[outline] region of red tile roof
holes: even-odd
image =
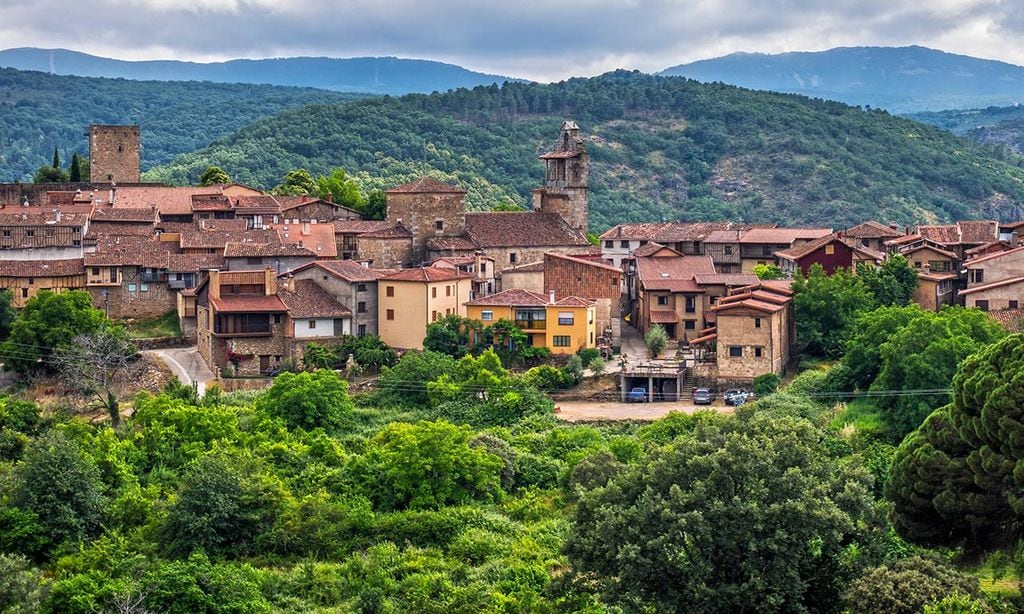
[[[475,306],[545,306],[548,302],[548,297],[542,294],[522,289],[515,288],[510,289],[491,295],[470,301],[464,304]]]
[[[233,206],[236,210],[236,215],[270,215],[279,214],[281,210],[280,204],[273,195],[248,195],[236,197],[233,202]]]
[[[236,242],[226,243],[224,250],[224,258],[231,258],[301,257],[315,257],[316,253],[310,249],[293,244],[272,243]]]
[[[652,309],[650,312],[650,318],[651,322],[664,324],[669,323],[675,323],[679,321],[678,315],[675,311],[669,310],[660,310]]]
[[[938,247],[933,244],[924,244],[905,251],[902,255],[908,255],[924,250],[929,250],[951,259],[955,260],[959,258],[955,253]]]
[[[221,269],[224,265],[224,259],[222,254],[169,254],[168,263],[168,270],[172,272],[184,272],[193,273],[204,270],[215,269]]]
[[[318,258],[327,259],[333,259],[337,257],[337,245],[333,225],[329,224],[311,223],[301,224],[281,224],[269,226],[277,231],[282,243],[295,245],[311,250]]]
[[[194,187],[133,186],[129,187],[119,187],[115,189],[114,208],[142,209],[155,207],[160,214],[169,215],[189,215],[192,211],[192,196],[205,194],[214,195],[221,193],[222,186]]]
[[[658,252],[663,250],[667,250],[671,253],[681,256],[683,255],[679,252],[662,244],[655,242],[651,242],[637,248],[632,254],[634,258],[638,258],[649,257]]]
[[[90,218],[93,223],[103,221],[127,224],[131,223],[152,225],[157,221],[158,217],[156,210],[152,208],[131,209],[127,208],[98,207],[93,210]]]
[[[459,279],[470,279],[472,276],[456,269],[432,267],[420,267],[418,268],[403,269],[380,278],[389,281],[433,282],[454,280]]]
[[[830,234],[817,239],[800,243],[784,250],[777,251],[775,255],[781,258],[796,261],[826,246],[835,242],[843,242],[834,234]]]
[[[960,230],[960,242],[964,244],[980,244],[996,240],[998,239],[998,233],[999,225],[996,221],[986,220],[975,221],[959,221],[957,224]]]
[[[861,239],[866,238],[894,238],[902,236],[903,232],[887,225],[873,220],[871,220],[855,226],[851,227],[844,232],[844,236]]]
[[[740,244],[791,244],[799,240],[814,240],[832,234],[832,228],[754,228],[742,234],[739,240]]]
[[[586,258],[578,257],[552,252],[545,252],[545,258],[549,258],[583,264],[597,268],[622,274],[622,269],[606,263]]]
[[[1011,309],[991,311],[987,312],[989,317],[1001,325],[1010,332],[1022,332],[1024,329],[1024,309],[1016,308],[1018,309]]]
[[[675,257],[653,257],[636,259],[637,269],[637,276],[644,290],[664,290],[672,292],[703,292],[694,282],[695,275],[708,275],[715,274],[713,262],[709,256],[677,256]]]
[[[182,232],[179,243],[182,249],[204,248],[211,249],[220,249],[231,243],[280,243],[276,232],[261,230],[251,230],[247,231],[235,230],[224,231],[216,230],[204,230],[193,232]]]
[[[717,274],[704,274],[694,275],[695,282],[699,285],[717,285],[734,286],[739,287],[752,285],[758,283],[758,279],[756,275],[735,273],[727,274]]]
[[[694,339],[689,342],[691,345],[704,343],[717,340],[717,332],[713,332]]]
[[[1009,255],[1016,254],[1020,254],[1024,249],[1024,245],[1007,251],[998,252],[969,260],[965,264],[966,267],[970,267],[1002,258]]]
[[[332,223],[336,234],[359,234],[387,229],[392,225],[387,220],[336,220]]]
[[[83,259],[62,260],[0,260],[0,277],[56,277],[84,275],[85,271]]]
[[[216,312],[231,313],[286,312],[288,308],[277,295],[224,295],[219,299],[209,298]]]
[[[589,244],[586,237],[568,225],[562,217],[553,213],[527,212],[483,212],[479,213],[466,213],[465,218],[467,238],[480,248],[507,247],[535,247],[584,246]]]
[[[311,280],[290,280],[294,285],[294,291],[288,289],[288,282],[279,284],[278,295],[288,309],[289,316],[293,318],[337,318],[351,316],[351,311],[339,302],[328,292]]]
[[[575,296],[570,296],[560,300],[555,303],[556,306],[577,307],[588,307],[594,305],[595,301]]]
[[[352,260],[321,260],[299,267],[295,271],[303,270],[312,267],[316,267],[334,276],[350,282],[373,282],[383,276],[393,273],[393,270],[377,269],[366,267]]]
[[[386,191],[386,193],[463,193],[467,192],[461,188],[444,183],[429,177],[422,177],[411,182],[397,186]]]
[[[971,287],[959,291],[959,295],[963,296],[979,292],[1002,287],[1024,283],[1024,276],[1019,276],[1002,280]]]

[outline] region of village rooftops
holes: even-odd
[[[667,250],[672,253],[678,256],[682,256],[681,253],[660,243],[655,242],[651,242],[636,249],[633,253],[633,258],[644,258],[649,257],[663,250]]]
[[[993,253],[969,260],[963,265],[966,267],[973,267],[979,264],[990,262],[1012,254],[1020,254],[1024,249],[1024,245],[1010,250]]]
[[[738,240],[739,244],[791,244],[797,241],[818,239],[832,234],[832,228],[754,228],[743,233]]]
[[[787,260],[796,261],[834,242],[841,242],[851,250],[876,261],[883,261],[886,255],[876,251],[859,245],[847,243],[837,234],[831,234],[814,240],[800,243],[789,248],[775,253],[776,256]]]
[[[868,221],[848,229],[844,232],[844,236],[857,239],[876,238],[895,238],[903,235],[903,231],[873,220]]]
[[[58,226],[69,227],[82,226],[87,223],[88,217],[84,214],[65,213],[45,207],[17,207],[0,208],[0,226]]]
[[[694,276],[695,282],[699,285],[722,285],[736,287],[743,287],[758,283],[758,279],[756,275],[751,274],[731,273],[716,273],[714,274],[698,274]]]
[[[336,220],[332,222],[335,234],[361,234],[371,232],[380,231],[388,228],[392,225],[386,220]]]
[[[337,318],[351,316],[351,311],[339,302],[329,293],[311,280],[290,280],[278,287],[278,295],[287,307],[290,317],[298,319],[305,318]],[[289,284],[294,284],[294,290],[289,288]]]
[[[352,260],[320,260],[298,267],[291,272],[294,273],[314,267],[320,269],[326,273],[351,283],[358,283],[373,282],[384,276],[396,273],[394,269],[375,269],[364,266]]]
[[[600,240],[643,240],[667,243],[686,241],[698,241],[705,240],[714,232],[733,230],[733,232],[751,229],[753,225],[728,222],[656,222],[654,223],[634,223],[620,224],[613,227],[599,236]]]
[[[463,194],[467,192],[464,189],[444,183],[430,177],[422,177],[408,183],[397,186],[386,191],[387,194],[418,193],[428,193],[432,194],[443,193]]]
[[[636,259],[637,271],[637,276],[644,290],[650,291],[689,292],[704,292],[695,282],[695,275],[711,275],[715,274],[714,264],[709,256],[678,256],[676,257],[666,257],[640,258]]]
[[[544,257],[582,264],[618,273],[622,273],[621,269],[610,264],[587,257],[564,254],[553,252],[546,252]]]
[[[524,307],[531,306],[544,306],[548,304],[548,297],[543,294],[523,289],[513,288],[494,294],[470,301],[464,304],[468,306],[520,306]]]
[[[971,287],[959,291],[959,295],[963,296],[979,292],[1016,284],[1020,283],[1024,283],[1024,276],[1020,276]]]
[[[306,256],[317,256],[310,248],[301,247],[295,244],[279,243],[233,242],[225,244],[224,251],[224,258],[231,258],[301,257]]]
[[[925,241],[927,242],[906,251],[902,254],[907,255],[915,253],[919,251],[929,250],[951,259],[957,259],[958,257],[954,252],[944,249],[937,244],[929,241]]]
[[[402,281],[428,283],[447,281],[462,279],[470,279],[472,276],[457,269],[433,267],[421,267],[417,268],[403,269],[380,278],[385,281]]]
[[[485,212],[469,213],[465,214],[466,235],[477,248],[508,247],[586,246],[590,244],[580,231],[573,229],[558,213],[524,212]]]
[[[209,301],[217,312],[224,313],[279,313],[288,311],[287,307],[278,295],[223,295],[219,298],[210,297]]]
[[[114,199],[113,204],[115,208],[139,209],[154,208],[162,215],[191,215],[192,209],[193,196],[200,195],[219,195],[222,191],[221,186],[195,187],[157,187],[153,186],[139,187],[123,187],[119,186],[114,189]]]
[[[85,266],[82,258],[63,260],[0,260],[0,277],[49,277],[83,275],[85,271]]]

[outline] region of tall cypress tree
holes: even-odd
[[[57,146],[56,145],[54,149],[53,160],[51,166],[55,169],[61,169],[60,163]]]
[[[80,160],[78,155],[75,152],[72,157],[69,169],[69,182],[78,182],[82,181],[81,175]]]

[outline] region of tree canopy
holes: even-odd
[[[0,348],[7,367],[19,373],[26,373],[34,370],[55,371],[56,365],[50,358],[57,352],[69,346],[77,335],[93,333],[109,325],[102,311],[94,308],[89,294],[84,291],[71,291],[56,293],[44,290],[29,300],[11,327],[10,335]]]

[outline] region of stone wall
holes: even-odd
[[[138,126],[123,125],[119,126],[105,125],[94,125],[89,127],[90,145],[90,180],[95,182],[136,183],[140,181],[140,132]]]
[[[411,256],[415,265],[426,259],[425,241],[435,237],[454,237],[463,236],[465,232],[465,192],[427,193],[403,193],[389,192],[387,196],[387,221],[391,224],[401,224],[413,233]],[[364,252],[360,250],[360,258],[365,258]],[[437,228],[439,221],[442,228]]]
[[[381,239],[364,237],[357,237],[357,250],[360,260],[371,260],[373,268],[402,268],[411,264],[413,260],[413,242],[406,238]]]
[[[166,282],[157,282],[145,284],[148,289],[141,292],[142,283],[133,282],[136,291],[129,291],[127,283],[117,286],[93,287],[86,288],[92,297],[93,304],[97,309],[105,310],[109,317],[115,319],[124,319],[153,318],[161,316],[176,308],[177,302],[177,296],[175,291],[169,289]],[[103,296],[104,291],[108,291],[107,297]]]

